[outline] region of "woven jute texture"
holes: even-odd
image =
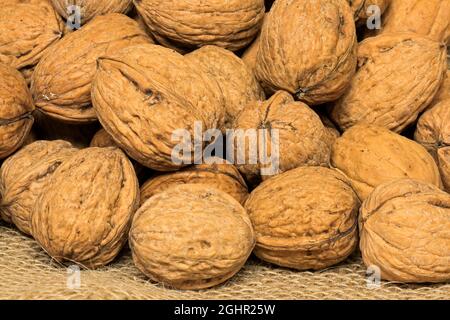
[[[53,262],[40,248],[34,240],[21,234],[11,227],[0,224],[0,299],[162,299],[166,300],[177,299],[327,299],[450,299],[450,284],[430,285],[408,285],[383,282],[376,288],[368,288],[366,277],[366,271],[357,252],[343,264],[320,272],[300,272],[276,267],[265,264],[252,257],[243,269],[232,279],[223,285],[208,290],[196,291],[176,291],[148,281],[133,265],[129,250],[125,249],[117,261],[105,268],[93,271],[81,269],[79,287],[73,285],[72,279],[73,273],[68,273],[68,269]]]

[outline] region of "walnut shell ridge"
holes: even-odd
[[[163,45],[170,48],[193,49],[206,45],[216,45],[234,51],[244,48],[252,41],[259,31],[265,11],[264,0],[226,0],[211,0],[207,1],[199,0],[133,0],[136,8],[151,31],[156,40]]]
[[[207,185],[195,184],[187,184],[173,187],[148,199],[135,215],[130,233],[129,242],[135,264],[145,275],[154,280],[178,289],[201,289],[211,287],[223,283],[239,271],[246,261],[255,245],[254,231],[245,209],[231,196],[224,192]]]
[[[356,69],[356,50],[357,44],[355,24],[352,11],[346,0],[279,0],[274,3],[261,32],[259,50],[257,56],[256,75],[265,90],[272,93],[278,90],[286,90],[308,104],[320,104],[338,99],[344,93]]]
[[[0,159],[6,158],[20,147],[24,142],[30,131],[34,121],[32,114],[34,107],[33,101],[29,90],[25,80],[19,72],[10,66],[0,63]]]
[[[96,69],[97,59],[101,56],[114,53],[125,47],[135,44],[149,43],[151,40],[139,27],[135,21],[121,14],[112,13],[107,15],[97,17],[78,31],[68,34],[60,41],[54,45],[52,51],[42,57],[32,76],[31,89],[37,108],[48,115],[57,119],[69,122],[80,123],[96,121],[97,117],[91,103],[91,85]]]
[[[392,281],[409,282],[444,282],[450,280],[450,239],[447,234],[450,227],[450,195],[442,191],[433,185],[409,179],[393,181],[378,186],[363,204],[360,210],[359,226],[361,239],[360,246],[364,262],[368,266],[377,266],[381,272],[381,278]]]
[[[151,197],[176,185],[185,184],[204,184],[216,188],[229,194],[236,200],[243,205],[248,196],[248,189],[244,180],[239,172],[234,165],[226,162],[225,160],[213,157],[208,159],[208,163],[201,164],[188,167],[176,172],[156,175],[150,179],[141,186],[141,204]]]
[[[116,257],[126,242],[132,218],[139,205],[139,188],[136,176],[132,165],[123,152],[117,148],[87,148],[81,150],[58,167],[43,190],[36,202],[32,216],[32,233],[34,237],[46,252],[57,261],[77,263],[85,267],[94,269],[106,265]]]
[[[4,220],[14,223],[18,229],[27,234],[31,235],[31,216],[36,200],[54,172],[61,164],[75,154],[78,150],[68,142],[62,140],[50,141],[42,141],[34,142],[24,147],[3,162],[0,171],[0,191],[1,195],[0,210],[0,214]]]
[[[74,5],[79,6],[81,11],[81,23],[84,24],[99,15],[104,15],[110,13],[125,13],[131,9],[132,5],[132,0],[50,0],[56,10],[66,21],[68,17],[68,7]]]
[[[300,166],[329,166],[331,146],[328,133],[317,114],[305,104],[301,102],[296,102],[290,94],[284,91],[278,91],[269,100],[249,103],[236,120],[234,130],[244,132],[250,129],[260,131],[252,138],[246,138],[250,142],[245,144],[244,148],[238,143],[239,135],[234,139],[235,161],[239,170],[250,184],[254,184],[271,176]],[[267,149],[267,157],[271,159],[270,163],[266,163],[259,157],[257,163],[253,165],[251,157],[254,153],[255,145],[260,156]],[[278,130],[278,141],[273,140],[272,130]],[[262,172],[270,167],[274,167],[270,175]],[[239,153],[245,159],[245,163],[239,163]],[[275,148],[278,143],[278,153]]]
[[[173,162],[173,149],[180,143],[171,137],[177,130],[183,130],[193,138],[195,122],[201,123],[204,131],[223,127],[225,111],[223,94],[216,81],[183,56],[172,50],[156,45],[148,44],[127,48],[116,54],[103,56],[99,59],[98,68],[94,81],[92,93],[93,104],[103,128],[109,133],[117,144],[131,157],[145,166],[158,171],[172,171],[187,165]]]
[[[231,128],[238,115],[240,114],[247,104],[254,101],[265,100],[265,95],[254,74],[244,63],[243,61],[232,52],[216,46],[205,46],[185,56],[192,62],[203,68],[203,70],[217,80],[225,99],[225,107],[226,111],[225,120],[225,128]]]
[[[359,45],[358,54],[359,68],[346,93],[339,99],[331,110],[330,117],[342,130],[346,130],[355,124],[362,123],[372,124],[385,127],[396,132],[400,132],[417,120],[418,115],[428,107],[442,84],[447,67],[445,46],[441,44],[418,35],[402,33],[404,34],[388,34],[366,39]]]
[[[50,4],[45,0],[29,0],[17,1],[8,0],[6,1],[0,1],[0,62],[7,64],[22,72],[28,83],[31,79],[31,75],[34,68],[41,58],[63,35],[63,22]]]
[[[439,102],[420,117],[416,127],[414,138],[417,142],[421,144],[433,155],[436,160],[437,156],[437,150],[440,148],[450,146],[450,99]]]
[[[372,125],[355,125],[338,138],[332,148],[331,159],[331,165],[345,174],[351,181],[354,188],[361,200],[365,200],[375,187],[386,182],[404,178],[410,178],[432,184],[438,187],[442,187],[439,171],[433,158],[424,147],[415,142],[384,128]]]
[[[302,167],[285,172],[264,182],[251,193],[245,205],[255,230],[257,242],[254,252],[260,259],[282,266],[302,270],[314,269],[319,270],[341,262],[354,251],[358,243],[357,226],[357,219],[360,202],[349,181],[340,173],[331,169],[319,167]]]

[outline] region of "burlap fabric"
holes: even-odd
[[[271,266],[252,258],[238,275],[223,285],[208,290],[196,291],[180,291],[169,289],[149,281],[134,267],[128,249],[110,266],[96,271],[84,270],[80,272],[79,288],[74,287],[68,279],[69,275],[67,268],[56,264],[41,250],[34,240],[21,234],[11,227],[0,223],[0,299],[450,299],[450,284],[430,285],[408,285],[383,282],[379,288],[368,288],[366,277],[366,269],[362,264],[359,254],[355,253],[349,260],[340,265],[321,272],[300,272]]]

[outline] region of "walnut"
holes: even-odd
[[[312,269],[319,270],[343,261],[357,247],[357,218],[360,201],[346,178],[335,170],[319,167],[303,167],[288,171],[264,182],[253,191],[247,201],[245,206],[255,229],[257,242],[254,252],[259,257],[264,260],[278,265],[301,270]]]
[[[442,191],[433,185],[409,179],[403,179],[385,183],[377,187],[361,206],[359,224],[361,238],[360,247],[364,261],[367,266],[375,266],[380,268],[382,279],[405,282],[442,282],[450,280],[450,240],[448,234],[450,227],[450,195]]]
[[[78,152],[58,167],[37,199],[32,215],[32,228],[31,233],[46,252],[57,261],[77,263],[88,268],[96,268],[106,265],[116,257],[127,240],[127,234],[130,227],[132,218],[139,204],[139,187],[132,165],[122,151],[117,148],[87,148]]]
[[[450,193],[450,147],[446,147],[438,150],[437,154],[439,167],[444,186],[445,190]]]
[[[130,245],[136,266],[151,279],[179,289],[203,289],[222,283],[237,273],[247,260],[255,244],[253,228],[244,208],[231,196],[224,192],[207,185],[197,184],[187,184],[175,186],[155,195],[145,202],[135,215],[130,233]]]

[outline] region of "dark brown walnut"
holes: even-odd
[[[33,101],[25,80],[19,72],[10,66],[0,63],[0,159],[6,158],[21,146],[29,133],[34,122],[32,114],[34,108]]]
[[[246,47],[254,38],[260,29],[265,10],[264,0],[226,0],[211,0],[207,1],[199,0],[133,0],[134,4],[158,42],[168,47],[177,48],[194,49],[206,45],[216,45],[234,51]]]
[[[70,16],[74,14],[73,10],[68,10],[72,6],[78,6],[81,14],[81,25],[86,23],[95,17],[99,15],[104,15],[110,13],[126,13],[132,6],[132,0],[50,0],[57,11],[63,18],[67,20]]]
[[[443,42],[448,42],[450,39],[450,1],[446,0],[393,0],[382,20],[381,33],[412,32],[426,36],[436,41]]]
[[[12,222],[23,232],[27,234],[31,234],[31,215],[37,199],[41,191],[46,185],[57,168],[65,161],[75,154],[78,149],[74,148],[69,142],[59,140],[55,141],[37,141],[24,147],[3,162],[0,171],[0,191],[1,195],[0,210],[0,214],[5,221]]]
[[[331,118],[343,131],[358,123],[366,123],[382,126],[397,132],[401,132],[416,120],[419,114],[429,106],[443,81],[447,66],[446,59],[446,49],[444,45],[415,34],[388,34],[366,39],[360,45],[358,51],[359,68],[351,83],[350,87],[331,110]]]
[[[437,156],[437,150],[442,147],[450,146],[450,99],[439,102],[427,111],[419,118],[414,137],[417,142],[421,144],[436,158]]]
[[[224,120],[224,100],[220,88],[215,80],[197,66],[175,51],[156,45],[147,44],[128,48],[116,54],[103,56],[99,59],[97,72],[93,83],[92,100],[99,119],[104,129],[112,136],[116,143],[133,158],[145,166],[160,171],[172,171],[187,165],[174,160],[181,160],[175,149],[179,144],[194,138],[194,128],[197,123],[202,126],[203,131],[214,128],[221,128]],[[185,155],[184,160],[193,160],[193,157]]]
[[[309,104],[319,104],[335,100],[343,94],[355,72],[356,66],[356,49],[357,43],[355,25],[353,14],[346,0],[279,0],[274,3],[265,23],[261,33],[259,50],[257,55],[256,74],[265,89],[270,92],[281,90],[288,91],[299,99]]]
[[[256,102],[248,104],[238,118],[235,124],[234,151],[234,162],[240,171],[251,185],[257,184],[261,179],[266,179],[276,174],[301,166],[328,166],[330,157],[330,142],[328,133],[317,114],[302,102],[296,102],[290,94],[284,91],[279,91],[268,100],[264,102]],[[254,136],[245,133],[254,132]],[[246,137],[240,138],[241,133]]]
[[[356,125],[344,133],[333,145],[331,157],[331,165],[345,174],[351,181],[354,188],[361,200],[365,200],[375,187],[386,182],[404,178],[411,178],[441,187],[441,182],[439,171],[433,158],[424,147],[415,142],[384,128],[372,125]]]
[[[114,259],[126,242],[132,218],[139,204],[139,187],[132,165],[123,152],[117,148],[87,148],[81,150],[58,167],[37,199],[32,216],[32,234],[45,251],[58,262],[65,262],[76,263],[88,268],[96,268],[106,265]]]
[[[98,122],[82,123],[71,123],[60,121],[47,115],[37,110],[32,114],[35,120],[35,124],[34,128],[36,129],[37,137],[41,140],[65,140],[70,142],[75,146],[81,148],[88,147],[92,138],[99,128]]]
[[[231,128],[237,117],[248,103],[260,100],[265,100],[265,95],[254,74],[244,63],[243,61],[232,52],[216,46],[205,46],[185,56],[192,62],[201,67],[207,73],[217,81],[225,99],[225,107],[226,111],[225,120],[225,128]]]
[[[360,247],[364,262],[368,266],[374,266],[380,269],[382,279],[393,281],[413,283],[438,282],[444,282],[450,280],[450,239],[447,234],[450,227],[450,195],[432,185],[409,179],[403,179],[386,183],[376,188],[363,204],[360,211],[359,225],[361,238]]]
[[[63,32],[63,23],[61,19],[47,0],[0,0],[0,61],[9,65],[21,71],[27,81],[31,81],[31,75],[35,66],[52,45],[56,43],[62,36]]]
[[[201,164],[186,168],[177,172],[157,175],[151,178],[141,186],[141,204],[151,197],[176,185],[191,184],[204,184],[218,189],[227,193],[243,205],[248,196],[248,189],[246,184],[239,172],[234,165],[227,163],[225,160],[217,158],[208,158],[209,163]]]
[[[374,8],[371,6],[375,6],[379,9],[376,13],[383,14],[389,5],[392,0],[348,0],[349,3],[354,12],[355,20],[359,25],[363,25],[371,15],[375,13],[373,10],[370,9]]]
[[[97,117],[91,105],[91,84],[96,68],[96,61],[100,56],[114,53],[125,47],[136,44],[149,43],[150,39],[139,27],[135,21],[121,14],[108,14],[94,19],[80,30],[69,34],[52,47],[52,51],[45,55],[37,66],[32,77],[31,89],[36,106],[43,112],[52,117],[69,122],[80,123],[95,121]]]
[[[129,240],[134,262],[143,273],[153,280],[178,289],[201,289],[211,287],[223,283],[237,273],[245,263],[255,245],[255,236],[250,220],[244,208],[231,196],[224,192],[207,185],[195,184],[188,184],[175,186],[150,198],[137,212],[133,221]]]
[[[442,179],[444,187],[444,188],[449,194],[450,192],[450,147],[443,147],[445,148],[440,148],[437,153],[438,159],[438,163]]]
[[[317,270],[325,268],[341,262],[353,252],[357,245],[358,240],[357,229],[357,220],[359,205],[359,200],[347,179],[335,170],[319,167],[304,167],[291,170],[264,182],[252,192],[245,205],[255,230],[257,242],[254,252],[260,259],[282,266],[302,270],[312,269]]]

